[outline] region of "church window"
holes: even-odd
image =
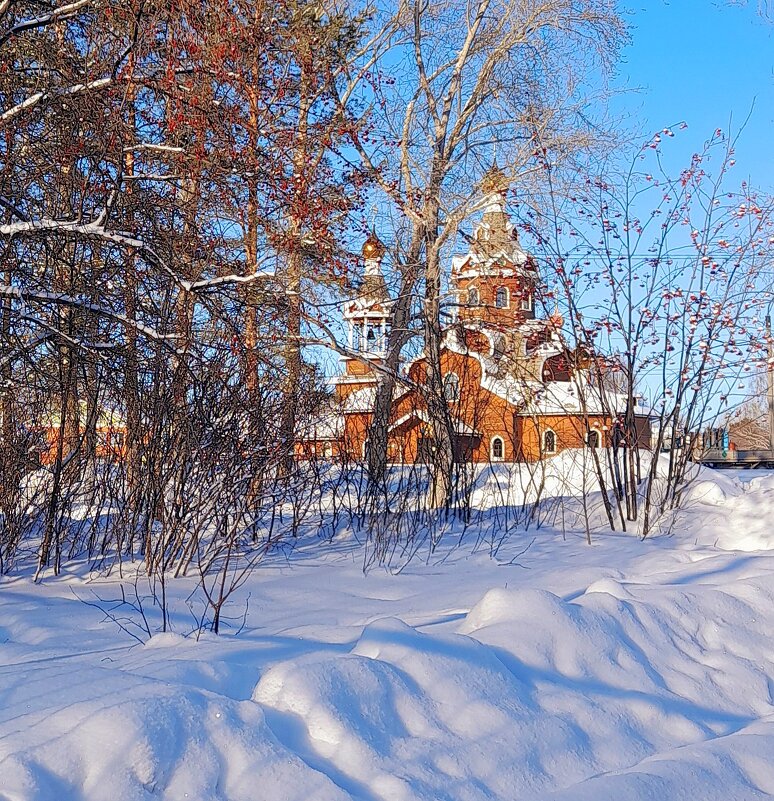
[[[373,352],[377,349],[378,341],[378,333],[376,324],[372,323],[368,323],[366,329],[366,347],[369,352]]]
[[[556,443],[557,445],[556,435],[554,431],[548,428],[543,435],[543,452],[547,454],[555,454],[557,450]]]
[[[460,399],[459,382],[459,377],[454,373],[452,372],[447,374],[444,378],[443,386],[444,390],[444,398],[448,401],[457,401]]]
[[[356,351],[362,351],[367,353],[378,354],[383,352],[385,347],[386,327],[383,321],[377,320],[375,321],[370,321],[354,323],[352,327],[352,349]]]
[[[600,432],[596,429],[590,429],[587,435],[587,443],[588,447],[595,449],[599,447],[601,442],[601,437]]]
[[[505,355],[506,345],[506,340],[504,336],[500,335],[496,335],[494,339],[492,351],[495,358],[499,360]]]
[[[507,287],[501,287],[497,289],[496,295],[495,304],[497,308],[509,308],[509,293]]]
[[[470,288],[468,291],[468,306],[479,306],[480,302],[480,298],[478,290],[475,288]]]
[[[504,461],[504,440],[498,436],[494,436],[491,441],[491,461]]]
[[[521,303],[521,309],[525,311],[533,311],[533,298],[531,292],[527,292],[522,296]]]

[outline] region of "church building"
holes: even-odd
[[[545,318],[538,317],[541,284],[535,260],[520,246],[518,235],[506,211],[507,180],[495,166],[481,184],[486,201],[481,221],[475,228],[468,253],[453,258],[449,282],[454,318],[444,331],[441,358],[444,392],[453,424],[455,455],[459,461],[486,462],[534,461],[569,448],[607,447],[616,435],[616,415],[625,409],[625,400],[605,384],[604,373],[588,354],[568,351],[561,338],[562,318],[556,313]],[[299,456],[339,457],[358,462],[365,457],[379,374],[373,367],[383,363],[392,303],[382,270],[383,244],[371,233],[363,246],[364,278],[357,296],[344,304],[343,317],[348,329],[348,356],[343,359],[343,373],[334,379],[335,402],[330,417],[316,421],[298,446]],[[422,390],[426,366],[422,354],[404,367],[404,378],[395,389],[388,441],[388,462],[400,464],[427,461],[433,453],[432,431]],[[647,447],[650,441],[649,419],[644,408],[635,421],[640,445]]]

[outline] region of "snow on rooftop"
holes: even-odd
[[[424,409],[414,409],[398,418],[389,426],[389,430],[392,431],[409,421],[413,419],[429,424],[432,421],[429,415]],[[472,436],[478,434],[479,432],[461,419],[453,417],[451,421],[455,433],[463,435]]]
[[[525,409],[525,413],[556,415],[564,413],[584,413],[584,407],[587,414],[613,414],[625,410],[627,401],[625,395],[609,392],[605,392],[604,399],[594,387],[584,386],[582,398],[576,382],[563,382],[554,381],[541,384],[534,383]]]
[[[376,392],[376,387],[372,385],[354,391],[347,396],[342,405],[342,410],[346,413],[369,412],[373,410],[375,402]]]
[[[323,413],[316,415],[308,421],[304,421],[298,428],[297,438],[312,441],[331,440],[338,440],[343,436],[344,430],[344,420],[342,415],[336,410],[327,410]]]

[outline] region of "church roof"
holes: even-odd
[[[373,410],[375,402],[376,392],[376,388],[373,384],[354,391],[349,394],[343,402],[342,407],[344,413],[369,412]]]
[[[506,195],[509,183],[507,176],[494,164],[482,179],[480,186],[485,196],[482,218],[474,228],[469,253],[455,256],[452,262],[452,272],[457,278],[472,277],[488,274],[503,274],[507,270],[514,270],[513,274],[522,274],[526,271],[535,271],[534,262],[520,245],[517,232],[506,209],[507,204]]]
[[[360,299],[382,303],[387,303],[391,302],[391,297],[383,275],[380,271],[378,274],[366,274],[360,287],[358,294]]]
[[[357,299],[363,302],[380,303],[386,304],[392,301],[387,287],[382,269],[382,258],[387,249],[372,229],[362,247],[362,255],[364,259],[364,271],[362,284],[359,288]]]
[[[431,420],[427,412],[422,409],[414,409],[403,415],[390,425],[389,430],[392,431],[399,427],[411,419],[416,419],[429,424]],[[456,434],[471,436],[479,435],[480,433],[460,419],[456,418],[452,418],[452,424]]]
[[[612,392],[605,392],[604,398],[592,387],[588,386],[588,382],[582,382],[586,392],[584,399],[585,404],[581,403],[576,382],[549,381],[542,383],[534,383],[532,397],[528,399],[520,414],[524,416],[543,415],[581,414],[585,412],[592,415],[614,414],[626,408],[626,395]],[[637,414],[644,415],[648,412],[643,406],[636,410]],[[639,403],[635,398],[635,403],[639,407]]]
[[[313,418],[308,420],[302,421],[298,424],[296,436],[300,441],[314,441],[339,440],[344,434],[344,419],[336,403],[332,401],[318,408]]]
[[[389,309],[392,302],[388,295],[386,299],[382,298],[365,296],[361,294],[345,304],[343,313],[345,318],[358,317],[364,316],[383,317],[389,314]]]

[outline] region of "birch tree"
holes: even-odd
[[[586,77],[592,70],[604,75],[614,61],[626,31],[609,0],[481,0],[471,5],[450,0],[440,4],[417,0],[403,0],[393,20],[395,33],[389,58],[381,64],[383,79],[374,84],[378,121],[373,139],[357,143],[361,159],[377,180],[385,206],[400,223],[393,232],[394,256],[399,283],[388,344],[387,367],[380,380],[369,438],[369,474],[373,491],[384,481],[390,412],[403,348],[420,331],[412,322],[418,303],[424,351],[429,366],[425,398],[431,415],[435,450],[428,500],[433,508],[448,505],[452,493],[453,435],[440,374],[444,253],[455,243],[460,224],[481,206],[476,184],[496,156],[507,174],[523,191],[538,184],[539,170],[534,160],[538,142],[563,158],[592,146],[594,138],[581,113],[590,90]]]

